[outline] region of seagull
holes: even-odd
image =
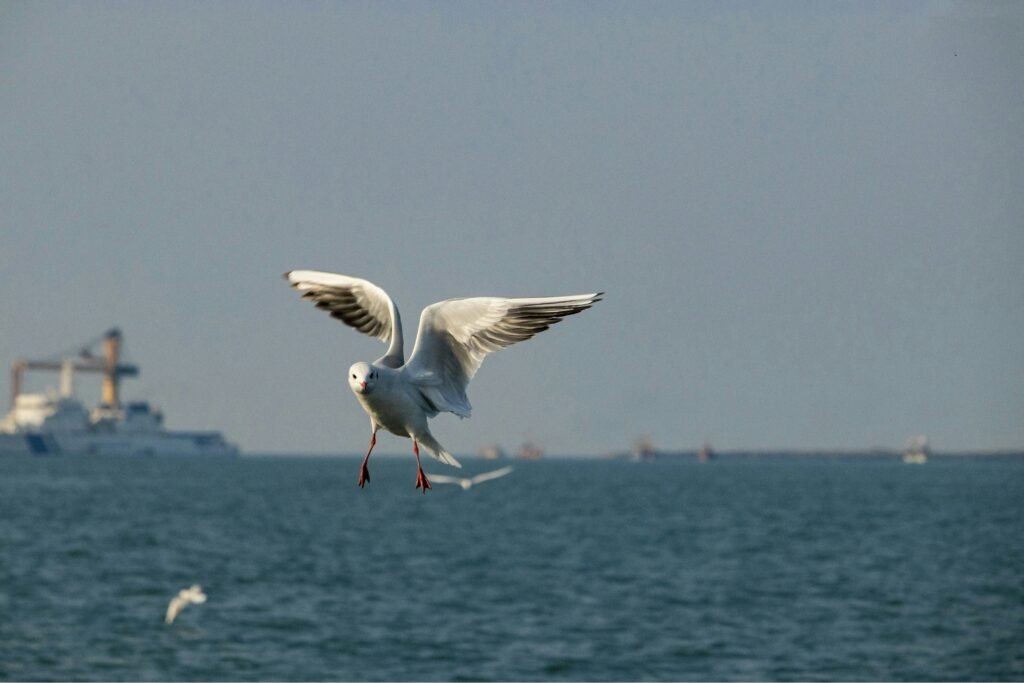
[[[567,316],[582,312],[601,299],[602,293],[536,298],[510,298],[484,297],[453,299],[431,304],[422,311],[415,345],[407,362],[404,355],[402,325],[397,306],[383,289],[364,279],[334,273],[298,269],[284,274],[291,286],[339,321],[389,345],[385,354],[371,363],[357,362],[349,368],[348,384],[371,421],[371,439],[357,479],[360,488],[370,481],[368,461],[381,427],[395,435],[412,439],[417,466],[416,488],[425,491],[432,487],[420,463],[419,444],[423,445],[433,457],[452,467],[462,466],[431,434],[426,420],[446,411],[467,419],[472,411],[465,391],[487,354],[528,339]]]
[[[476,475],[470,478],[466,478],[434,474],[430,475],[433,481],[437,483],[447,483],[460,485],[464,490],[468,490],[476,484],[486,481],[499,478],[508,474],[513,470],[513,467],[509,466]]]
[[[171,624],[182,610],[190,604],[200,604],[206,602],[207,596],[203,593],[200,584],[195,584],[188,588],[180,590],[178,594],[172,599],[168,605],[165,620],[166,624]]]

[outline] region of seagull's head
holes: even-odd
[[[349,376],[348,381],[351,388],[356,394],[366,394],[371,393],[375,386],[378,379],[377,370],[365,362],[359,362],[352,365],[349,370]]]

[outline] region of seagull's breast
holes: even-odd
[[[380,384],[368,393],[353,392],[371,419],[386,430],[396,435],[410,437],[416,432],[423,432],[426,428],[426,415],[411,393],[398,384]]]

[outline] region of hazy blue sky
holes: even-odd
[[[0,7],[0,362],[58,352],[118,324],[143,377],[126,381],[125,394],[159,403],[173,428],[219,428],[248,450],[350,452],[365,449],[369,424],[343,379],[350,363],[379,356],[385,347],[331,320],[288,289],[280,273],[297,267],[330,270],[370,278],[396,298],[411,338],[422,307],[438,299],[477,295],[545,295],[606,290],[606,301],[524,344],[490,356],[469,389],[474,418],[439,417],[432,430],[456,454],[496,441],[511,449],[532,438],[552,452],[605,453],[647,434],[661,447],[694,448],[707,438],[720,448],[900,446],[910,433],[926,432],[937,449],[1024,447],[1024,4],[862,3],[6,3]],[[385,436],[381,450],[404,453],[409,442]],[[95,381],[79,387],[91,403],[99,394]]]

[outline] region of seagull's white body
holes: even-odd
[[[457,460],[434,439],[427,424],[427,417],[438,414],[412,383],[405,381],[401,371],[378,365],[367,372],[358,372],[359,368],[354,367],[357,373],[350,372],[350,385],[372,373],[372,379],[375,383],[371,392],[357,384],[353,389],[357,399],[370,418],[374,433],[380,428],[397,435],[415,439],[427,447],[431,454],[447,464],[457,467],[461,467]]]
[[[165,622],[170,625],[182,610],[190,604],[200,604],[206,602],[207,596],[203,593],[200,585],[195,584],[190,587],[182,590],[172,599],[168,605],[165,617]]]
[[[431,434],[427,420],[444,411],[468,418],[472,412],[465,390],[487,354],[531,337],[567,316],[586,310],[600,299],[600,293],[538,298],[511,298],[483,297],[447,300],[433,304],[423,310],[413,351],[407,362],[404,355],[402,327],[397,306],[383,289],[364,279],[320,271],[296,270],[284,274],[293,287],[344,323],[389,345],[386,354],[372,363],[358,362],[351,366],[347,382],[371,420],[371,442],[360,473],[359,486],[369,481],[367,462],[379,428],[411,440],[419,464],[418,444],[423,444],[435,458],[457,468],[462,466]],[[430,488],[422,467],[418,467],[417,487]]]
[[[508,474],[514,469],[510,465],[499,469],[479,474],[469,478],[451,476],[434,474],[430,475],[432,482],[454,484],[461,486],[463,490],[468,490],[477,484],[487,481],[499,478]]]

